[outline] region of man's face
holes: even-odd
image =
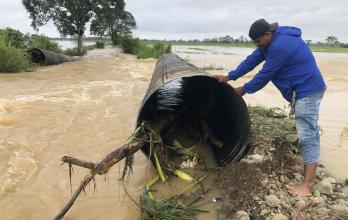
[[[272,40],[272,33],[270,32],[266,32],[265,34],[258,38],[254,40],[255,45],[260,48],[267,48],[270,44]]]

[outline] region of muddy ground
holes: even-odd
[[[235,164],[231,164],[221,170],[219,176],[218,184],[220,188],[226,196],[222,199],[224,203],[219,215],[219,219],[270,219],[274,220],[289,219],[348,219],[348,204],[347,195],[342,193],[345,183],[339,182],[326,174],[323,165],[319,165],[314,188],[313,196],[307,197],[293,197],[286,191],[285,184],[300,183],[303,177],[301,173],[295,172],[290,168],[294,165],[302,165],[302,160],[296,134],[294,119],[290,119],[284,114],[268,109],[258,107],[256,108],[250,108],[250,114],[252,125],[252,132],[249,143],[251,149],[246,157],[240,162]]]

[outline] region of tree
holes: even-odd
[[[136,22],[132,14],[124,10],[125,5],[123,1],[119,1],[115,0],[112,4],[102,4],[100,8],[97,10],[95,19],[91,22],[91,33],[101,36],[110,36],[113,44],[116,45],[118,42],[118,36],[125,35],[127,36],[132,34],[132,29],[136,29]],[[120,6],[116,8],[115,4]]]
[[[335,45],[333,44],[338,44],[339,43],[337,37],[333,36],[328,36],[326,40],[327,41],[327,45],[328,44],[331,46]]]
[[[23,0],[23,4],[29,13],[32,20],[32,26],[36,31],[41,26],[52,20],[56,26],[59,32],[64,35],[77,36],[78,42],[78,54],[81,54],[81,52],[83,41],[83,37],[86,23],[92,21],[96,14],[101,8],[107,5],[110,7],[120,8],[124,8],[124,0]]]

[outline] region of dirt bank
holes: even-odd
[[[348,219],[348,204],[347,195],[342,193],[345,183],[340,182],[326,174],[321,164],[317,174],[314,195],[309,197],[291,197],[285,188],[285,184],[300,183],[303,177],[300,173],[293,172],[290,168],[293,164],[302,165],[302,161],[297,140],[294,120],[286,118],[286,114],[282,115],[269,109],[257,108],[250,108],[252,123],[252,134],[250,138],[251,149],[247,157],[237,164],[230,164],[221,171],[219,175],[219,185],[221,190],[226,192],[223,199],[224,203],[224,207],[221,211],[219,219],[334,219]]]

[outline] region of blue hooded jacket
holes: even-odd
[[[230,80],[235,80],[244,75],[252,70],[263,61],[265,62],[262,68],[254,77],[254,78],[244,85],[243,88],[245,92],[250,94],[262,89],[270,80],[279,89],[282,95],[287,101],[291,101],[292,92],[296,91],[296,99],[300,99],[317,92],[323,91],[326,86],[321,73],[317,66],[316,62],[312,53],[307,45],[301,38],[301,30],[295,27],[284,27],[278,27],[274,33],[270,45],[266,48],[258,48],[250,55],[233,71],[229,72],[228,76]]]

